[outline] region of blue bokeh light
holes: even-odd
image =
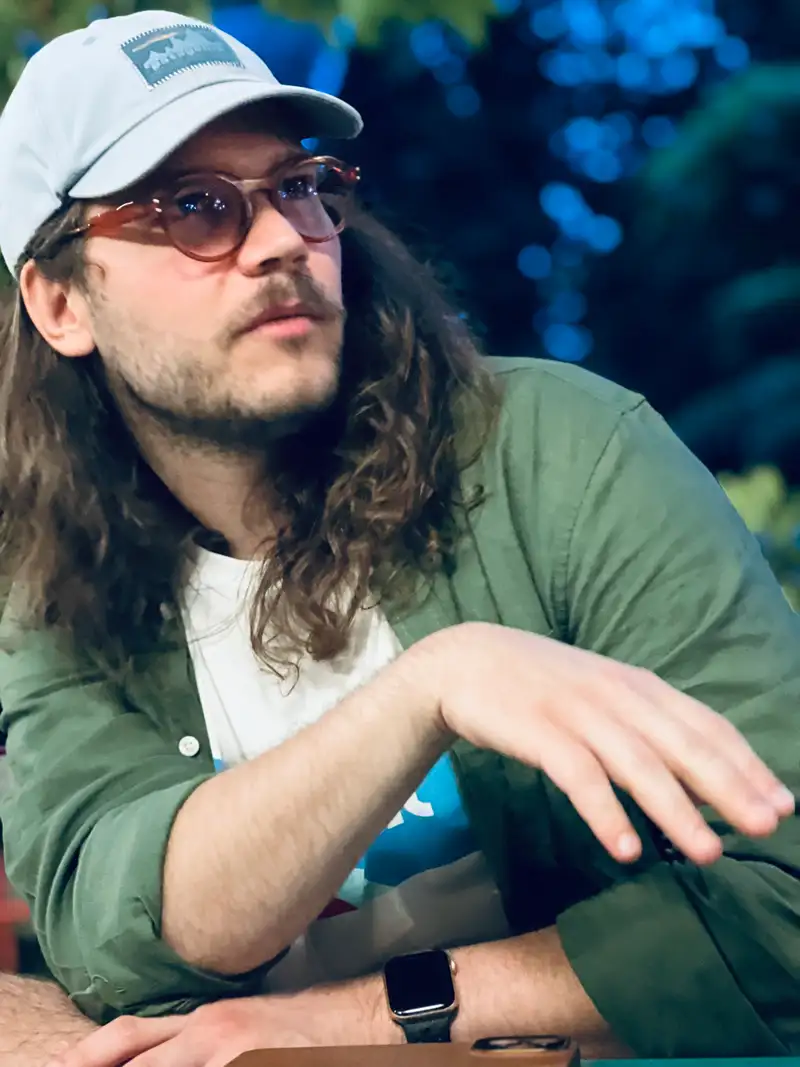
[[[585,232],[585,239],[594,252],[601,254],[608,254],[616,250],[622,243],[624,236],[623,228],[617,220],[605,215],[596,215],[589,220]]]
[[[338,46],[342,48],[350,48],[355,45],[357,36],[357,25],[354,19],[343,14],[338,14],[332,19],[330,30],[331,39]]]
[[[678,92],[688,89],[696,82],[700,72],[699,62],[695,54],[689,51],[675,51],[663,59],[659,65],[658,74],[661,90],[665,89],[669,92]]]
[[[450,55],[447,59],[433,68],[434,77],[441,83],[447,85],[453,85],[463,81],[466,73],[466,66],[464,61],[460,56]]]
[[[445,37],[444,27],[440,23],[433,21],[427,21],[413,27],[409,35],[409,44],[412,52],[419,63],[424,66],[434,67],[450,59],[451,52]]]
[[[589,209],[580,191],[575,187],[566,183],[548,183],[540,192],[540,203],[545,214],[556,222],[562,223],[586,215]]]
[[[25,60],[29,60],[42,47],[43,43],[37,34],[31,30],[25,30],[18,33],[15,38],[15,46],[17,51],[23,56]]]
[[[654,58],[663,58],[675,50],[682,43],[676,26],[663,23],[658,23],[649,27],[641,37],[641,47],[644,54]]]
[[[649,152],[665,149],[675,142],[679,129],[664,100],[694,89],[708,78],[715,80],[745,68],[752,60],[747,42],[729,33],[712,0],[493,0],[496,13],[506,15],[523,8],[528,12],[521,25],[539,42],[537,63],[543,77],[558,89],[553,115],[573,114],[568,120],[556,119],[543,135],[563,174],[571,171],[575,181],[552,180],[540,190],[541,211],[556,227],[551,247],[533,242],[519,250],[516,266],[522,276],[536,282],[546,304],[535,315],[534,324],[550,357],[578,363],[592,353],[593,337],[583,324],[587,303],[580,290],[588,258],[613,254],[625,240],[623,225],[610,215],[594,211],[581,189],[614,183],[637,172]],[[469,117],[481,109],[481,97],[469,82],[467,65],[451,30],[432,20],[410,31],[411,49],[420,64],[430,69],[442,86],[447,107],[459,117]],[[659,112],[640,119],[649,97]]]
[[[544,76],[554,84],[567,87],[576,87],[586,81],[589,69],[589,62],[586,56],[581,53],[573,51],[554,51],[542,55],[540,62],[540,68]]]
[[[647,58],[639,52],[625,52],[617,58],[617,78],[619,86],[625,89],[642,89],[650,85],[652,77],[652,72],[650,64]]]
[[[634,120],[631,116],[621,112],[615,112],[606,116],[604,120],[604,124],[614,135],[618,139],[618,143],[622,145],[630,143],[633,139],[634,135]]]
[[[674,143],[678,135],[678,129],[676,124],[669,116],[654,115],[643,120],[641,132],[643,141],[651,148],[658,149],[667,147]]]
[[[596,120],[589,117],[579,117],[570,121],[564,129],[564,135],[567,146],[574,151],[581,152],[596,150],[603,146],[603,126]]]
[[[555,40],[562,36],[567,30],[568,24],[560,4],[552,3],[545,7],[535,10],[530,17],[530,27],[534,35],[545,41]]]
[[[520,251],[517,261],[518,270],[526,277],[533,280],[543,280],[551,275],[553,267],[553,261],[552,252],[542,245],[535,244],[527,246]]]
[[[349,47],[344,44],[347,39],[347,19],[339,23],[337,31],[328,38],[316,24],[292,19],[266,10],[259,4],[244,0],[240,3],[211,4],[213,22],[222,30],[230,34],[249,47],[265,61],[279,81],[308,87],[335,95],[341,91],[349,63]]]
[[[717,64],[724,70],[734,72],[745,68],[749,65],[751,57],[748,44],[742,38],[725,36],[717,43],[714,49],[714,54]]]
[[[554,323],[545,328],[542,339],[545,349],[553,358],[566,362],[574,363],[581,362],[591,354],[594,344],[592,334],[586,327],[565,323]]]
[[[446,104],[450,111],[459,118],[466,118],[474,116],[481,109],[481,98],[476,89],[471,85],[464,84],[454,86],[448,89],[446,95]]]
[[[619,155],[607,150],[599,150],[589,154],[582,160],[581,167],[584,174],[593,181],[606,184],[618,181],[623,176],[623,165]]]
[[[579,324],[585,317],[588,309],[587,300],[584,294],[576,290],[564,289],[555,294],[550,302],[548,313],[553,323]]]
[[[713,47],[718,40],[726,35],[724,23],[710,12],[699,9],[693,10],[689,9],[684,12],[682,19],[683,41],[686,46],[700,49]]]
[[[590,45],[604,44],[608,38],[609,30],[606,20],[597,3],[592,0],[562,0],[562,5],[571,41],[577,45],[585,44]]]

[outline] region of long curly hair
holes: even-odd
[[[330,659],[346,647],[350,627],[360,605],[411,596],[419,578],[451,565],[460,528],[459,513],[470,506],[460,492],[460,472],[476,458],[492,428],[499,407],[497,387],[482,363],[477,344],[432,274],[379,222],[359,209],[342,236],[344,298],[347,310],[340,393],[332,408],[315,423],[313,433],[280,446],[270,460],[271,488],[281,503],[281,521],[254,586],[250,622],[252,646],[261,663],[280,674],[295,667],[301,655]],[[17,290],[0,335],[0,555],[3,576],[15,583],[15,611],[24,625],[51,629],[110,670],[125,669],[178,608],[191,545],[201,531],[143,460],[105,384],[101,358],[62,359],[35,330]],[[44,225],[25,252],[48,278],[86,286],[83,247],[57,240],[80,221],[81,205],[74,203]]]

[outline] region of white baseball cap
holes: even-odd
[[[362,130],[362,119],[356,110],[336,97],[307,88],[280,84],[263,61],[253,52],[231,36],[204,22],[164,11],[147,11],[96,21],[86,28],[59,36],[39,50],[27,64],[0,116],[0,250],[12,274],[36,230],[68,199],[99,199],[121,191],[152,171],[192,135],[218,117],[252,102],[276,99],[288,101],[299,120],[299,137],[353,138]]]

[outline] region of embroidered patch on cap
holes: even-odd
[[[233,49],[223,37],[212,28],[199,25],[176,24],[140,35],[121,45],[123,51],[136,67],[149,86],[153,87],[181,72],[209,64],[222,64],[243,69],[244,65]]]

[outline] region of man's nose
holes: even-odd
[[[254,219],[250,230],[238,253],[237,260],[239,268],[244,274],[254,276],[278,270],[294,271],[308,259],[308,245],[293,225],[267,199],[258,197],[254,204]]]

